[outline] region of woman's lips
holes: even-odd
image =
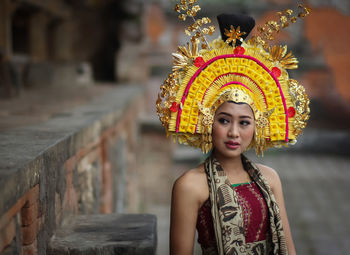
[[[229,141],[227,142],[225,142],[226,147],[229,149],[236,149],[241,145],[237,142]]]

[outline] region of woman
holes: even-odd
[[[253,198],[250,205],[257,205],[256,210],[251,213],[250,217],[267,221],[267,217],[262,217],[261,212],[266,215],[268,213],[266,205],[261,206],[255,197],[248,194],[260,193],[258,198],[263,199],[263,197],[243,166],[241,155],[247,149],[253,138],[254,132],[254,119],[253,112],[247,104],[237,104],[229,102],[225,102],[217,109],[214,119],[212,135],[214,149],[212,155],[220,164],[224,170],[230,185],[239,185],[234,189],[239,189],[243,194],[240,198]],[[215,236],[212,225],[208,219],[208,215],[211,216],[208,212],[209,192],[207,177],[204,163],[196,168],[187,172],[175,182],[173,190],[171,217],[171,231],[170,236],[171,254],[193,254],[193,247],[196,227],[198,228],[200,241],[203,249],[209,254],[212,249],[212,254],[216,254],[216,249]],[[281,183],[278,175],[275,170],[263,165],[257,165],[259,169],[271,188],[279,207],[288,250],[288,254],[295,254],[295,250],[290,231],[283,199]],[[259,228],[249,227],[246,231],[252,242],[264,240],[267,238],[267,225],[265,222]],[[252,183],[255,188],[251,188]]]
[[[261,28],[262,35],[253,37],[246,42],[244,40],[254,26],[254,20],[250,16],[236,15],[219,15],[218,19],[222,37],[209,43],[203,38],[203,34],[214,29],[210,26],[207,30],[200,27],[209,21],[205,18],[194,20],[194,24],[188,27],[186,33],[192,35],[191,42],[187,47],[180,46],[174,56],[173,72],[169,75],[162,86],[157,102],[157,112],[166,131],[181,143],[201,148],[204,153],[211,152],[203,164],[181,176],[174,184],[171,209],[170,246],[171,254],[192,254],[196,229],[198,233],[198,239],[204,254],[296,254],[290,231],[279,177],[275,170],[263,165],[254,165],[243,154],[248,148],[255,148],[257,154],[262,154],[266,148],[294,144],[298,135],[305,126],[309,115],[308,99],[303,88],[295,80],[289,79],[287,69],[297,68],[297,61],[291,53],[286,54],[286,47],[278,46],[268,48],[265,39],[271,39],[273,22],[266,23],[266,27]],[[181,13],[178,18],[184,19],[188,16],[195,17],[199,9],[182,1],[174,9]],[[289,9],[280,14],[288,20],[295,20]],[[301,18],[308,14],[309,9],[304,7]],[[197,50],[202,39],[202,51]]]

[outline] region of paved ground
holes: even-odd
[[[287,210],[295,244],[298,254],[338,255],[343,254],[349,254],[350,248],[350,222],[348,218],[350,214],[350,201],[349,197],[350,191],[350,158],[333,155],[316,154],[280,153],[266,154],[263,160],[264,163],[276,169],[280,174],[283,184]]]

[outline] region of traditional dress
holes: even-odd
[[[267,182],[262,175],[257,167],[249,161],[246,157],[242,156],[242,162],[245,169],[251,178],[252,182],[239,185],[231,185],[224,171],[217,160],[212,155],[205,161],[205,169],[207,174],[210,193],[209,199],[203,204],[199,210],[197,224],[198,236],[198,240],[202,248],[203,254],[287,254],[287,250],[280,216],[278,206]]]

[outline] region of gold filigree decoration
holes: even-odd
[[[298,68],[298,61],[292,54],[292,52],[288,52],[287,54],[287,46],[275,45],[271,47],[269,47],[269,49],[270,57],[272,61],[276,61],[280,62],[281,66],[286,69],[294,69]]]
[[[232,41],[232,45],[234,45],[236,44],[236,40],[243,40],[241,36],[246,34],[246,32],[241,32],[240,30],[240,26],[239,26],[235,29],[233,25],[231,25],[229,30],[225,28],[225,32],[224,34],[228,37],[225,42],[228,44],[230,44]]]
[[[298,5],[299,11],[297,15],[298,16],[293,16],[294,11],[290,9],[287,9],[281,12],[277,12],[278,17],[279,15],[279,20],[277,21],[268,21],[262,26],[258,26],[257,30],[259,35],[255,36],[253,36],[250,40],[251,42],[262,45],[265,49],[269,46],[267,42],[265,41],[270,41],[275,40],[274,35],[280,32],[280,30],[285,28],[289,26],[291,22],[292,23],[295,23],[297,20],[297,18],[303,18],[310,14],[311,8],[300,4]]]
[[[273,112],[274,112],[275,108],[265,112],[259,112],[259,110],[256,114],[255,129],[254,144],[251,146],[255,148],[255,150],[257,155],[262,155],[263,157],[263,154],[267,147],[267,143],[266,138],[267,138],[266,129],[269,125],[269,119]]]
[[[222,40],[220,36],[219,38],[214,39],[210,44],[210,46],[214,49],[220,49],[227,48],[231,47]]]
[[[290,93],[293,97],[296,110],[296,114],[294,122],[295,134],[297,136],[301,133],[304,128],[306,127],[307,121],[309,118],[310,111],[309,104],[309,100],[305,92],[305,88],[303,86],[299,85],[297,81],[293,79],[289,79],[288,84],[289,82],[289,89]]]
[[[186,68],[188,65],[193,63],[193,59],[197,56],[198,56],[198,41],[194,41],[196,42],[187,43],[187,47],[185,46],[179,46],[177,52],[172,54],[173,58],[173,70],[177,70]]]
[[[307,6],[305,6],[301,4],[300,5],[299,3],[298,8],[301,9],[298,14],[299,19],[300,18],[303,18],[310,14],[311,10],[311,8]]]
[[[176,92],[177,92],[179,88],[178,79],[178,75],[179,75],[177,71],[172,72],[163,83],[160,88],[160,93],[159,91],[158,97],[156,101],[156,110],[160,120],[161,121],[163,126],[168,130],[170,119],[171,112],[170,109],[171,105],[176,101]]]
[[[203,116],[202,119],[202,123],[203,131],[201,137],[201,149],[204,153],[208,153],[212,148],[212,135],[211,137],[212,131],[212,125],[214,121],[214,112],[213,112],[208,108],[204,107],[200,102],[198,102],[198,106],[199,110]]]
[[[199,109],[203,116],[202,120],[202,124],[209,130],[211,130],[211,126],[213,123],[213,116],[214,114],[209,110],[211,109],[204,107],[199,101],[198,104]]]
[[[206,49],[210,48],[209,44],[204,35],[212,35],[215,30],[215,26],[202,27],[211,23],[211,20],[207,17],[200,18],[196,19],[197,14],[201,9],[199,5],[196,5],[197,0],[181,0],[180,3],[176,4],[174,10],[179,13],[178,18],[183,21],[184,21],[188,18],[194,22],[185,29],[186,35],[191,37],[191,43],[197,42],[201,42],[201,48]]]

